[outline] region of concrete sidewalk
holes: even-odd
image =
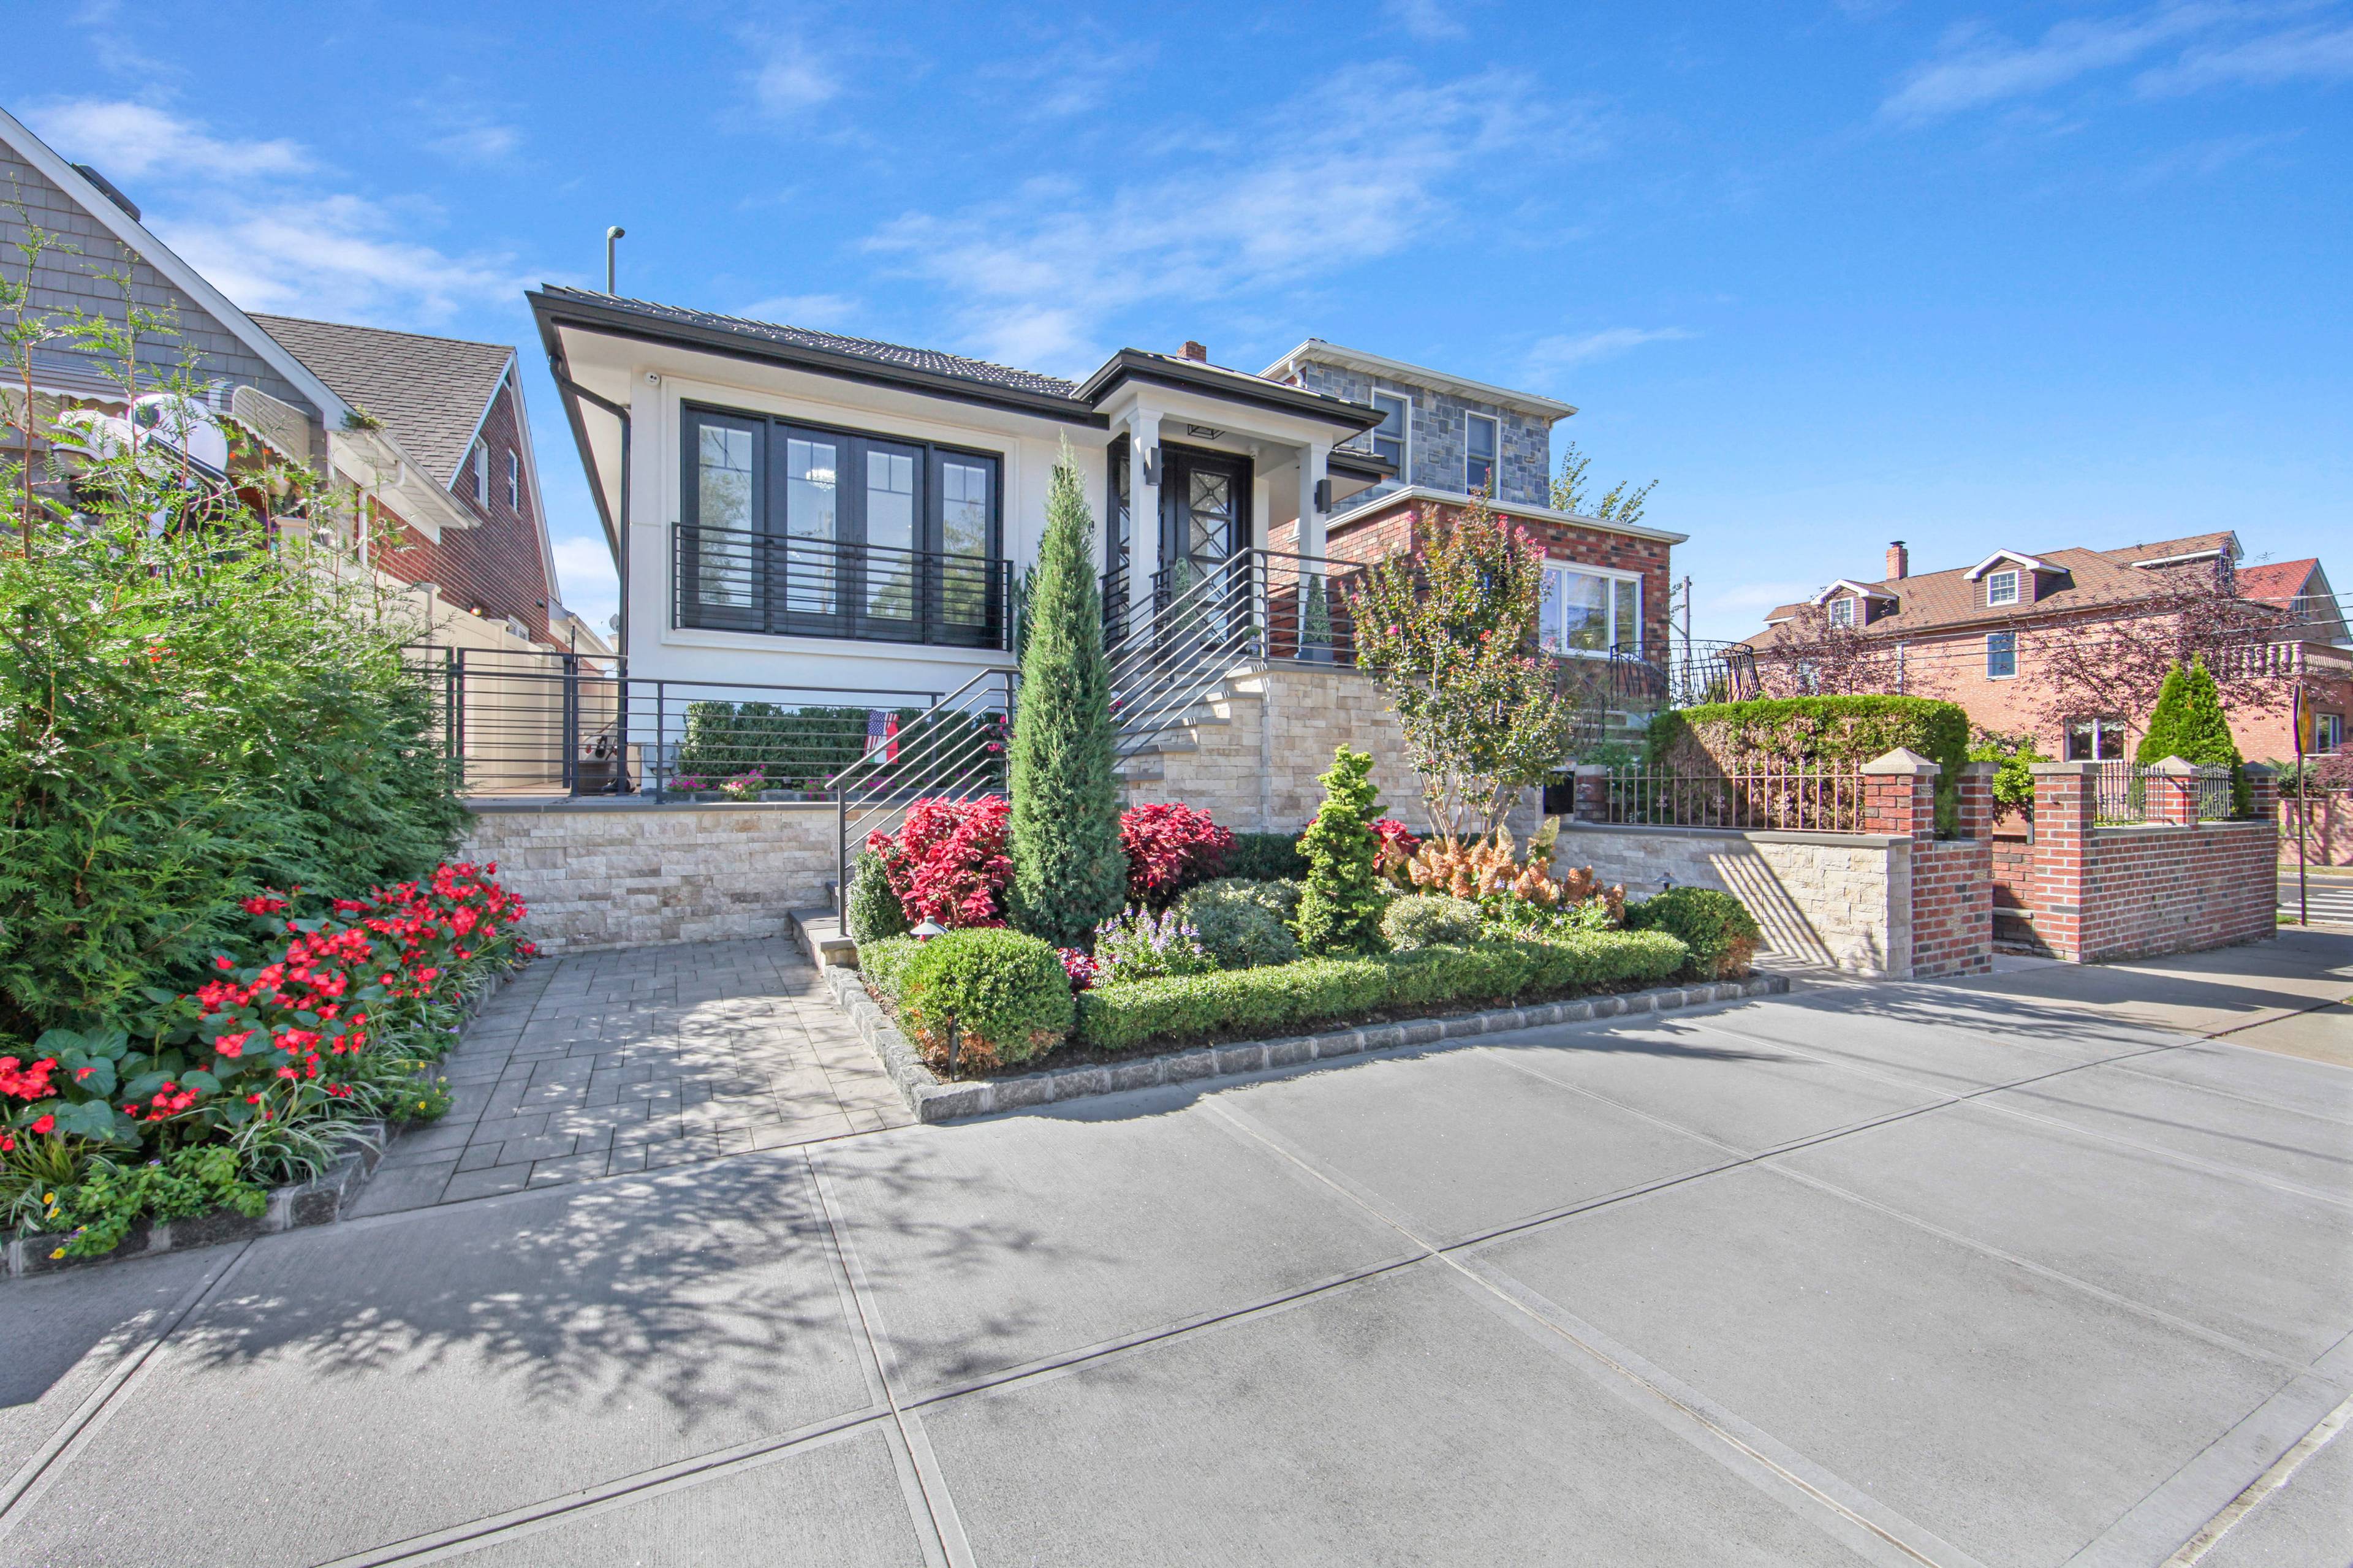
[[[2353,1069],[2181,1032],[2182,1022],[2268,1026],[2353,978],[2353,940],[2312,938],[2123,973],[2034,970],[1966,984],[1830,986],[1686,1015],[1549,1029],[1217,1086],[1159,1089],[938,1128],[915,1127],[415,1210],[224,1248],[0,1286],[0,1564],[558,1564],[985,1563],[2156,1564],[2239,1504],[2209,1564],[2353,1558],[2347,1439],[2316,1443],[2294,1475],[2263,1478],[2353,1395]]]

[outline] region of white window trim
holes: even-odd
[[[1998,607],[2019,605],[2023,600],[2023,574],[2020,569],[2013,568],[2009,570],[1989,574],[1986,578],[1986,601],[1989,607]],[[2004,585],[2008,586],[2007,597],[1996,597],[1997,589]]]
[[[507,452],[507,483],[508,503],[511,510],[521,512],[520,494],[520,461],[518,453],[510,447]]]
[[[2019,651],[2018,634],[2014,632],[1993,632],[1988,634],[1985,647],[1986,668],[1985,679],[1991,680],[2007,680],[2017,679],[2019,665]],[[2010,668],[2009,674],[1998,675],[1991,672],[1991,646],[1994,638],[2006,636],[2010,638]]]
[[[1850,629],[1855,626],[1854,608],[1858,601],[1854,596],[1843,596],[1830,601],[1826,610],[1831,626]]]
[[[1389,396],[1404,403],[1403,431],[1398,468],[1394,482],[1400,485],[1410,484],[1415,435],[1416,401],[1410,390],[1373,383],[1368,393],[1368,402],[1374,395]],[[1376,431],[1366,431],[1366,450],[1376,450],[1373,441]],[[1377,412],[1378,403],[1370,404]]]
[[[480,506],[486,508],[490,505],[490,483],[487,445],[478,443],[475,448],[473,465],[475,499]]]
[[[1639,647],[1645,640],[1641,626],[1645,614],[1643,574],[1570,559],[1546,556],[1542,563],[1542,569],[1569,571],[1618,582],[1631,582],[1636,587],[1635,618],[1637,622],[1635,642]],[[1605,658],[1610,657],[1609,649],[1575,649],[1563,647],[1541,649],[1553,658]],[[1546,629],[1539,626],[1540,647]],[[1615,613],[1614,590],[1610,602],[1613,619]],[[1620,640],[1612,631],[1612,647]]]
[[[1500,493],[1504,465],[1502,447],[1502,421],[1500,417],[1465,409],[1464,413],[1465,426],[1463,452],[1465,468],[1461,477],[1464,493],[1472,493],[1474,488],[1470,481],[1469,466],[1472,457],[1468,437],[1471,421],[1486,421],[1495,431],[1493,456],[1493,472],[1487,499],[1492,502],[1501,503]]]

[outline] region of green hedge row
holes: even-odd
[[[1959,771],[1968,759],[1970,730],[1967,710],[1958,704],[1933,699],[1888,695],[1836,695],[1710,704],[1662,712],[1651,721],[1646,735],[1647,763],[1651,767],[1734,773],[1768,758],[1778,766],[1860,765],[1901,746],[1938,763],[1937,821],[1941,832],[1957,827]]]
[[[1226,1034],[1261,1035],[1315,1026],[1380,1010],[1472,1003],[1506,1003],[1524,994],[1546,994],[1670,979],[1684,967],[1689,953],[1682,942],[1662,932],[1611,931],[1535,941],[1489,942],[1356,958],[1310,959],[1289,964],[1115,984],[1080,994],[1077,1038],[1093,1049],[1115,1052]]]

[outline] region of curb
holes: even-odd
[[[64,1239],[59,1233],[34,1233],[9,1237],[0,1248],[0,1278],[16,1279],[219,1244],[335,1222],[363,1188],[385,1152],[392,1135],[387,1122],[375,1120],[353,1124],[358,1143],[317,1177],[269,1190],[264,1215],[250,1218],[227,1208],[173,1221],[137,1220],[118,1247],[96,1257],[53,1258],[49,1255]],[[512,968],[499,973],[467,1003],[459,1031],[521,971]]]
[[[1002,1079],[942,1083],[871,995],[855,970],[828,965],[818,972],[837,1005],[881,1060],[918,1121],[931,1123],[1160,1085],[1225,1078],[1310,1062],[1545,1026],[1668,1010],[1789,992],[1791,982],[1782,974],[1643,991],[1439,1018],[1418,1019],[1316,1035],[1196,1047],[1127,1060],[1066,1068]]]

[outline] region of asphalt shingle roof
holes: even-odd
[[[2075,548],[2028,552],[2054,571],[2066,574],[2067,583],[2030,607],[2032,612],[2053,613],[2128,602],[2153,595],[2169,584],[2164,570],[2137,566],[2133,563],[2189,555],[2226,546],[2232,536],[2227,532],[2215,532],[2105,551]],[[1918,634],[1984,620],[2006,621],[2021,612],[2019,607],[1987,608],[1978,603],[1977,589],[1966,567],[1894,579],[1848,579],[1894,596],[1898,609],[1872,620],[1868,629],[1873,636]],[[1768,612],[1768,621],[1780,621],[1799,614],[1803,605],[1788,605]],[[1763,635],[1748,639],[1753,646],[1770,646],[1782,628],[1769,625]]]
[[[378,418],[403,450],[445,487],[456,483],[475,432],[513,353],[512,347],[258,313],[251,318],[346,402],[359,405]]]
[[[1077,395],[1077,384],[1054,376],[935,351],[578,289],[549,284],[543,289],[549,296],[575,298],[605,308],[629,310],[659,321],[755,336],[784,344],[862,358],[931,374],[1039,395],[1066,398]]]

